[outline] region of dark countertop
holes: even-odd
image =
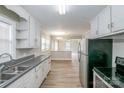
[[[116,88],[124,88],[124,76],[117,73],[116,68],[114,67],[110,68],[104,67],[97,67],[93,69],[95,70],[94,71],[104,80],[113,87]]]
[[[5,83],[0,82],[1,83],[0,86],[2,88],[6,87],[22,76],[24,75],[31,70],[41,63],[43,62],[51,56],[49,55],[40,55],[40,56],[32,58],[29,58],[31,59],[24,61],[26,62],[21,63],[21,61],[19,64],[19,60],[17,64],[16,62],[15,65],[18,64],[17,66],[29,66],[27,67],[29,68],[24,71],[20,73],[19,73],[10,79],[4,82]],[[12,63],[11,62],[11,64],[12,64]]]

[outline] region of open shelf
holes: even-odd
[[[25,49],[30,48],[29,45],[29,20],[26,20],[20,17],[20,20],[19,21],[16,25],[16,42],[17,40],[16,45],[16,49]]]

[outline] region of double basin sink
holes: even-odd
[[[5,81],[9,80],[18,74],[28,69],[28,66],[14,66],[16,67],[12,67],[6,70],[1,73],[0,74],[0,84],[4,83]]]

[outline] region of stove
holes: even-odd
[[[116,57],[116,62],[115,60],[116,66],[116,72],[119,74],[124,76],[124,58],[122,57]]]

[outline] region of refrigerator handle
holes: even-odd
[[[78,60],[80,63],[81,57],[81,44],[79,42],[78,49]]]
[[[86,53],[81,52],[81,55],[88,56],[88,54],[84,54]]]

